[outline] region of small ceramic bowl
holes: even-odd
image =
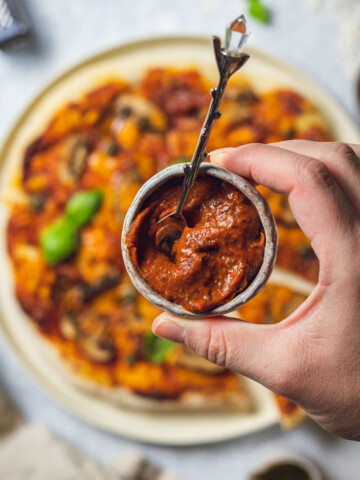
[[[301,468],[308,476],[309,480],[323,480],[323,477],[318,468],[313,462],[306,458],[290,451],[286,449],[283,450],[271,447],[258,454],[262,460],[259,467],[259,459],[257,459],[257,468],[250,472],[250,480],[257,478],[262,474],[276,467],[289,464]]]
[[[200,165],[199,173],[215,177],[231,184],[245,195],[255,206],[259,215],[265,233],[265,248],[263,262],[256,276],[249,286],[227,303],[201,314],[195,314],[188,311],[180,305],[171,302],[152,289],[143,278],[132,261],[125,240],[132,224],[146,199],[163,184],[172,178],[184,176],[184,164],[179,164],[170,166],[161,171],[146,182],[139,191],[127,212],[124,222],[122,236],[122,251],[126,269],[134,285],[143,296],[163,310],[179,317],[188,318],[198,318],[225,314],[235,310],[255,296],[265,285],[273,269],[276,257],[278,238],[275,222],[271,211],[266,201],[258,191],[247,181],[241,177],[216,165],[206,162]]]

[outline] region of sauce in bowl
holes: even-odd
[[[199,175],[189,194],[183,213],[188,225],[179,239],[175,242],[171,258],[157,249],[155,240],[159,220],[176,209],[182,189],[183,177],[177,177],[170,179],[145,200],[140,211],[136,216],[127,235],[126,242],[132,261],[145,281],[164,298],[183,307],[188,311],[197,314],[211,310],[228,302],[250,285],[261,267],[264,258],[265,236],[261,221],[256,208],[245,195],[229,183],[209,175]]]

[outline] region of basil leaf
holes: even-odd
[[[147,332],[143,338],[143,342],[144,352],[147,359],[153,363],[159,364],[164,362],[168,353],[174,348],[176,344],[170,341],[156,336],[151,332]]]
[[[103,197],[102,191],[98,190],[88,190],[79,192],[73,195],[66,205],[66,213],[67,217],[76,227],[80,227],[84,225],[90,221],[98,210],[101,204]]]
[[[40,235],[40,246],[46,262],[49,265],[54,265],[70,257],[75,251],[78,244],[78,238],[77,231],[73,224],[66,218],[64,216],[43,230]]]
[[[248,1],[249,4],[248,9],[249,13],[252,17],[265,24],[269,23],[270,21],[270,13],[268,9],[261,0],[252,0]]]

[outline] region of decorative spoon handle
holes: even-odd
[[[231,23],[227,30],[227,40],[225,49],[221,48],[221,42],[218,36],[213,36],[213,45],[220,77],[217,87],[211,90],[212,100],[198,140],[198,142],[190,164],[184,165],[184,172],[185,176],[182,193],[176,211],[174,215],[182,213],[189,191],[193,184],[198,173],[200,164],[207,156],[205,149],[215,120],[220,118],[221,114],[219,108],[227,83],[230,77],[245,64],[250,56],[240,51],[249,34],[246,28],[246,18],[242,15]],[[231,45],[232,34],[238,35],[237,46]]]

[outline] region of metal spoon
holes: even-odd
[[[171,257],[174,244],[180,237],[187,224],[182,212],[190,189],[193,185],[197,176],[201,162],[206,158],[207,154],[205,150],[207,145],[214,121],[221,116],[219,108],[228,80],[234,73],[242,67],[250,56],[242,52],[242,48],[246,41],[250,33],[247,28],[245,16],[241,15],[228,25],[226,29],[226,35],[225,48],[221,48],[221,41],[219,37],[213,35],[213,46],[220,76],[218,86],[211,90],[212,98],[208,112],[202,128],[194,154],[190,163],[184,166],[184,179],[183,188],[176,211],[159,220],[160,225],[157,231],[155,240],[157,249]]]

